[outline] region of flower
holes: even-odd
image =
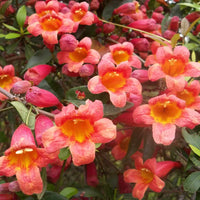
[[[178,98],[174,95],[168,95],[165,94],[152,98],[149,100],[148,104],[144,104],[136,108],[133,113],[133,119],[136,124],[152,125],[153,131],[153,138],[156,143],[161,144],[167,145],[171,144],[175,137],[176,125],[180,127],[187,127],[192,129],[200,123],[200,114],[191,108],[187,108],[184,101]]]
[[[185,81],[184,76],[187,76],[196,77],[200,76],[200,63],[196,62],[189,62],[189,58],[190,54],[189,50],[186,47],[182,46],[178,46],[173,49],[175,50],[172,50],[172,48],[168,46],[163,46],[165,47],[159,47],[156,52],[154,62],[153,64],[153,60],[151,61],[153,65],[149,67],[148,74],[150,80],[152,81],[156,81],[161,78],[165,78],[166,80],[167,87],[170,89],[175,87],[179,90],[182,90],[185,85]]]
[[[51,154],[47,153],[45,149],[36,147],[33,135],[30,129],[26,125],[22,124],[17,128],[13,134],[10,148],[5,151],[5,156],[0,157],[0,175],[7,176],[11,176],[16,175],[17,180],[19,184],[20,188],[24,194],[31,195],[35,193],[37,194],[42,192],[43,188],[43,184],[42,179],[40,175],[40,168],[48,165],[54,158],[56,154]]]
[[[79,70],[84,63],[96,64],[98,63],[100,58],[100,54],[95,50],[94,49],[90,49],[92,44],[91,38],[85,37],[77,44],[76,48],[72,51],[62,51],[58,52],[57,56],[59,64],[67,63],[68,70],[71,72],[75,72],[75,73],[79,72]]]
[[[131,78],[132,68],[128,65],[129,64],[124,62],[120,64],[116,67],[115,66],[111,61],[103,59],[99,64],[98,67],[99,75],[94,77],[89,80],[88,84],[88,88],[91,93],[98,94],[104,92],[108,92],[110,96],[110,99],[113,105],[117,107],[124,107],[126,103],[127,99],[127,93],[132,93],[138,96],[139,95],[140,97],[141,93],[142,87],[140,83],[137,79],[133,78]]]
[[[15,70],[13,65],[6,65],[6,67],[5,65],[3,69],[0,65],[0,87],[4,89],[9,92],[10,92],[11,89],[14,83],[17,83],[15,82],[22,80],[19,77],[15,76]],[[1,93],[0,94],[0,99],[1,101],[7,99],[7,97]]]
[[[103,55],[102,60],[109,60],[115,64],[118,65],[123,62],[128,62],[129,66],[131,66],[137,68],[141,68],[141,63],[139,59],[135,56],[133,54],[134,47],[133,47],[132,43],[128,42],[123,42],[122,44],[120,43],[112,45],[109,46],[110,52]]]
[[[61,112],[55,115],[55,126],[45,131],[42,136],[42,140],[45,148],[50,152],[53,152],[65,147],[69,147],[72,157],[73,163],[77,166],[90,163],[94,160],[95,156],[95,143],[106,143],[112,141],[116,136],[116,126],[112,122],[112,121],[106,118],[103,118],[103,104],[98,100],[91,102],[90,100],[86,100],[86,104],[80,106],[77,111],[72,103],[63,107]]]
[[[76,32],[78,28],[79,24],[84,25],[92,25],[94,22],[94,14],[92,12],[88,11],[89,5],[87,2],[83,2],[79,3],[75,2],[71,8],[70,12],[67,13],[67,17],[71,19],[73,22],[74,23],[74,27],[73,32]]]
[[[57,36],[58,33],[70,33],[73,31],[73,27],[74,25],[73,21],[66,17],[66,15],[60,12],[59,11],[59,3],[56,1],[52,0],[47,3],[47,4],[43,1],[38,1],[35,6],[36,8],[36,13],[29,16],[28,21],[28,26],[27,28],[30,33],[35,36],[42,35],[44,42],[48,43],[49,44],[56,44],[58,43]]]
[[[171,161],[166,161],[156,162],[156,158],[147,159],[143,164],[143,160],[140,156],[136,158],[135,159],[135,168],[137,169],[129,169],[124,172],[124,181],[128,183],[136,183],[136,184],[132,192],[132,194],[134,198],[138,198],[140,200],[143,198],[146,191],[148,187],[152,190],[156,192],[160,192],[164,188],[165,184],[160,178],[161,178],[165,176],[169,173],[169,171],[175,167],[181,167],[180,163]]]

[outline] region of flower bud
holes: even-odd
[[[86,64],[82,65],[79,71],[79,75],[82,77],[84,77],[91,76],[94,72],[94,65],[90,64]]]
[[[146,52],[149,50],[150,46],[149,41],[145,38],[135,38],[129,41],[134,45],[134,47],[135,49],[139,51]]]
[[[98,179],[96,167],[94,162],[93,162],[89,164],[86,164],[86,181],[89,186],[96,187],[98,185],[99,181]]]
[[[70,34],[66,34],[62,35],[62,36],[60,40],[60,47],[62,51],[74,51],[78,44],[78,42],[74,36]]]
[[[164,37],[169,40],[171,40],[171,38],[177,33],[175,32],[170,30],[166,30],[163,34],[163,38]]]
[[[128,25],[130,27],[143,30],[146,31],[152,31],[157,30],[157,25],[155,20],[153,19],[140,19],[142,20],[138,20],[133,22]]]
[[[103,32],[106,34],[113,32],[115,29],[115,25],[111,24],[104,24],[103,27]]]
[[[31,82],[30,82],[26,80],[21,80],[23,81],[19,81],[15,83],[14,84],[11,89],[11,92],[14,94],[22,94],[27,92],[28,88],[32,87],[31,86]]]
[[[13,181],[9,183],[8,188],[10,192],[18,192],[22,190],[20,189],[18,181]]]
[[[52,70],[52,66],[44,64],[40,65],[38,65],[28,69],[24,75],[24,79],[29,81],[33,83],[33,85],[38,85],[51,71]]]
[[[131,75],[132,78],[136,78],[137,79],[142,83],[143,83],[149,80],[148,75],[148,71],[146,70],[134,70]]]
[[[39,87],[33,86],[28,89],[28,90],[25,97],[27,102],[32,104],[38,107],[46,107],[57,106],[61,106],[61,104],[56,96],[50,92],[46,90],[38,88]]]
[[[179,28],[179,17],[177,16],[173,16],[171,20],[169,25],[169,29],[175,32],[177,32]]]

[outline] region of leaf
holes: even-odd
[[[47,177],[46,168],[42,168],[41,176],[43,183],[43,190],[40,194],[36,194],[38,199],[39,200],[41,200],[46,191],[47,187]]]
[[[166,14],[161,23],[161,32],[164,33],[168,28],[170,20],[169,14]]]
[[[198,171],[196,172],[194,172],[187,177],[183,184],[184,190],[187,191],[191,192],[192,193],[196,192],[200,187],[200,172]]]
[[[29,60],[34,53],[34,52],[33,48],[29,45],[25,43],[25,55],[27,60]]]
[[[26,66],[26,69],[41,64],[45,64],[49,62],[51,60],[52,56],[49,50],[47,49],[41,49],[43,50],[39,50],[33,54],[33,55],[29,60]]]
[[[43,200],[68,200],[68,198],[65,198],[65,197],[61,195],[56,192],[48,191],[46,191],[42,199]]]
[[[58,156],[60,160],[64,160],[68,159],[71,154],[71,153],[68,147],[66,148],[64,148],[60,149],[59,155]]]
[[[4,26],[8,29],[12,31],[16,31],[19,32],[19,30],[13,26],[3,23]]]
[[[200,167],[200,163],[199,156],[197,159],[197,155],[196,157],[193,153],[191,153],[189,158],[195,166]]]
[[[200,6],[198,4],[194,3],[180,3],[177,5],[181,5],[182,6],[194,8],[198,11],[200,11]]]
[[[200,149],[199,149],[192,145],[189,145],[193,152],[200,157]]]
[[[19,38],[21,35],[18,33],[9,33],[5,35],[5,38],[8,39],[12,39]]]
[[[5,34],[0,34],[0,38],[4,38],[5,36]]]
[[[26,8],[24,4],[23,6],[19,8],[17,14],[16,13],[16,18],[17,22],[20,27],[21,28],[22,28],[26,19]]]
[[[193,62],[196,62],[196,55],[195,51],[192,51],[191,57]]]
[[[184,127],[182,130],[182,134],[186,142],[190,144],[191,145],[192,145],[197,148],[200,149],[200,136],[195,133],[191,134],[188,133]]]
[[[181,21],[181,26],[180,31],[182,35],[183,33],[184,37],[187,33],[188,28],[189,30],[190,25],[189,21],[185,18],[184,17]]]
[[[84,194],[84,197],[98,197],[102,198],[103,195],[99,192],[100,191],[95,188],[89,187],[85,187],[83,188],[77,188],[79,192]]]
[[[74,187],[67,187],[63,189],[60,193],[62,195],[70,199],[72,197],[78,193],[78,190]]]
[[[7,46],[6,48],[6,52],[9,54],[13,52],[16,48],[18,45],[20,41],[19,39],[17,42],[13,42],[12,44]]]
[[[174,48],[176,46],[177,42],[180,38],[180,34],[176,34],[172,37],[171,42],[172,48]]]
[[[9,0],[5,2],[0,8],[0,14],[3,14],[4,15],[6,11],[6,10],[9,6],[11,4],[11,0]]]
[[[188,43],[184,45],[186,47],[190,50],[194,50],[199,47],[199,44],[195,43]]]
[[[23,103],[17,101],[13,101],[11,102],[10,102],[16,109],[21,117],[24,123],[26,123],[27,119],[27,117],[29,117],[28,120],[28,124],[26,124],[30,127],[29,128],[33,130],[35,125],[35,119],[36,115],[31,112],[29,116],[29,111]]]

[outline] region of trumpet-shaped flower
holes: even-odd
[[[189,83],[188,84],[185,80],[185,86],[182,91],[177,91],[177,88],[174,88],[166,93],[169,95],[169,94],[173,94],[175,95],[179,98],[185,101],[186,103],[186,107],[194,109],[199,111],[200,109],[200,95],[199,97],[200,89],[200,85],[199,81],[195,80]]]
[[[46,4],[47,3],[39,1],[37,2],[36,3],[36,13],[31,15],[28,19],[28,26],[27,28],[30,33],[35,36],[42,35],[44,41],[48,44],[57,44],[58,42],[57,37],[58,33],[70,33],[73,31],[73,27],[74,25],[73,21],[66,17],[66,15],[60,12],[58,12],[59,10],[59,3],[56,1],[50,1]]]
[[[9,92],[14,84],[15,83],[18,81],[22,80],[16,76],[15,75],[15,70],[13,65],[6,65],[4,68],[0,67],[0,87],[4,89]],[[0,94],[0,99],[1,101],[7,99],[7,97],[1,93]]]
[[[110,96],[110,99],[114,106],[118,107],[122,107],[125,106],[127,99],[127,92],[128,94],[132,93],[140,97],[142,88],[140,83],[137,79],[133,78],[131,78],[132,68],[127,64],[129,63],[123,63],[119,64],[116,68],[115,65],[110,61],[105,59],[100,62],[98,66],[99,76],[96,76],[90,79],[88,83],[88,88],[91,93],[98,94],[104,92],[108,92]]]
[[[152,123],[154,141],[159,144],[167,145],[171,144],[175,137],[176,125],[180,127],[187,127],[192,129],[200,123],[200,114],[194,110],[186,107],[185,101],[178,98],[174,95],[168,95],[164,94],[150,99],[148,104],[146,104],[139,106],[134,110],[133,115],[134,122],[137,124],[151,125]]]
[[[136,183],[132,192],[132,196],[140,200],[143,198],[145,193],[148,188],[148,187],[152,190],[156,192],[161,192],[165,185],[164,181],[163,181],[159,178],[161,178],[167,175],[173,168],[182,166],[179,164],[181,163],[170,161],[166,161],[156,162],[156,158],[152,158],[147,160],[143,163],[143,161],[142,157],[137,157],[135,160],[135,168],[137,169],[129,169],[124,172],[124,178],[125,182],[130,183]]]
[[[77,73],[81,67],[84,63],[96,64],[99,62],[100,56],[100,55],[96,50],[92,49],[91,48],[92,42],[90,38],[86,37],[85,37],[77,44],[76,48],[72,51],[62,51],[58,52],[57,57],[60,64],[66,63],[68,64],[67,66],[69,71]]]
[[[137,68],[141,68],[141,63],[139,59],[135,56],[133,54],[134,48],[131,42],[125,42],[121,44],[116,44],[109,46],[110,52],[103,55],[102,60],[109,60],[115,64],[118,65],[123,62],[127,62],[129,65],[130,66]]]
[[[55,155],[47,153],[45,149],[36,147],[33,135],[30,129],[26,125],[22,124],[17,128],[13,134],[10,148],[5,151],[5,156],[0,157],[0,175],[7,176],[11,176],[16,175],[17,180],[22,191],[24,194],[31,195],[35,193],[41,193],[43,188],[43,184],[42,179],[40,175],[40,168],[48,165],[54,158],[54,157],[58,155],[56,151]]]
[[[73,32],[76,32],[78,28],[79,24],[84,25],[92,25],[94,22],[94,14],[92,12],[88,11],[89,5],[87,2],[84,2],[78,3],[77,2],[73,4],[69,13],[67,13],[67,17],[71,19],[73,22],[74,23],[74,27]]]
[[[49,129],[42,134],[42,139],[44,146],[49,152],[53,152],[65,147],[69,147],[74,165],[78,165],[77,166],[90,163],[94,160],[95,156],[95,143],[106,143],[112,141],[116,136],[116,126],[112,122],[112,121],[106,118],[103,118],[103,104],[98,100],[92,102],[89,100],[87,100],[85,105],[81,105],[76,111],[74,104],[70,104],[67,106],[62,108],[62,111],[58,114],[55,115],[55,126]]]
[[[189,58],[190,54],[189,50],[186,47],[182,46],[176,46],[173,51],[171,47],[165,46],[166,47],[161,47],[157,49],[155,56],[154,64],[150,67],[148,71],[149,79],[152,81],[156,81],[161,78],[166,78],[166,83],[168,88],[170,89],[175,87],[179,90],[181,90],[184,88],[185,84],[184,76],[187,76],[196,77],[200,76],[200,63],[196,62],[189,62]]]

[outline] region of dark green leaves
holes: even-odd
[[[69,148],[68,147],[66,148],[60,149],[60,152],[58,156],[61,160],[64,160],[68,159],[68,158],[71,154]]]

